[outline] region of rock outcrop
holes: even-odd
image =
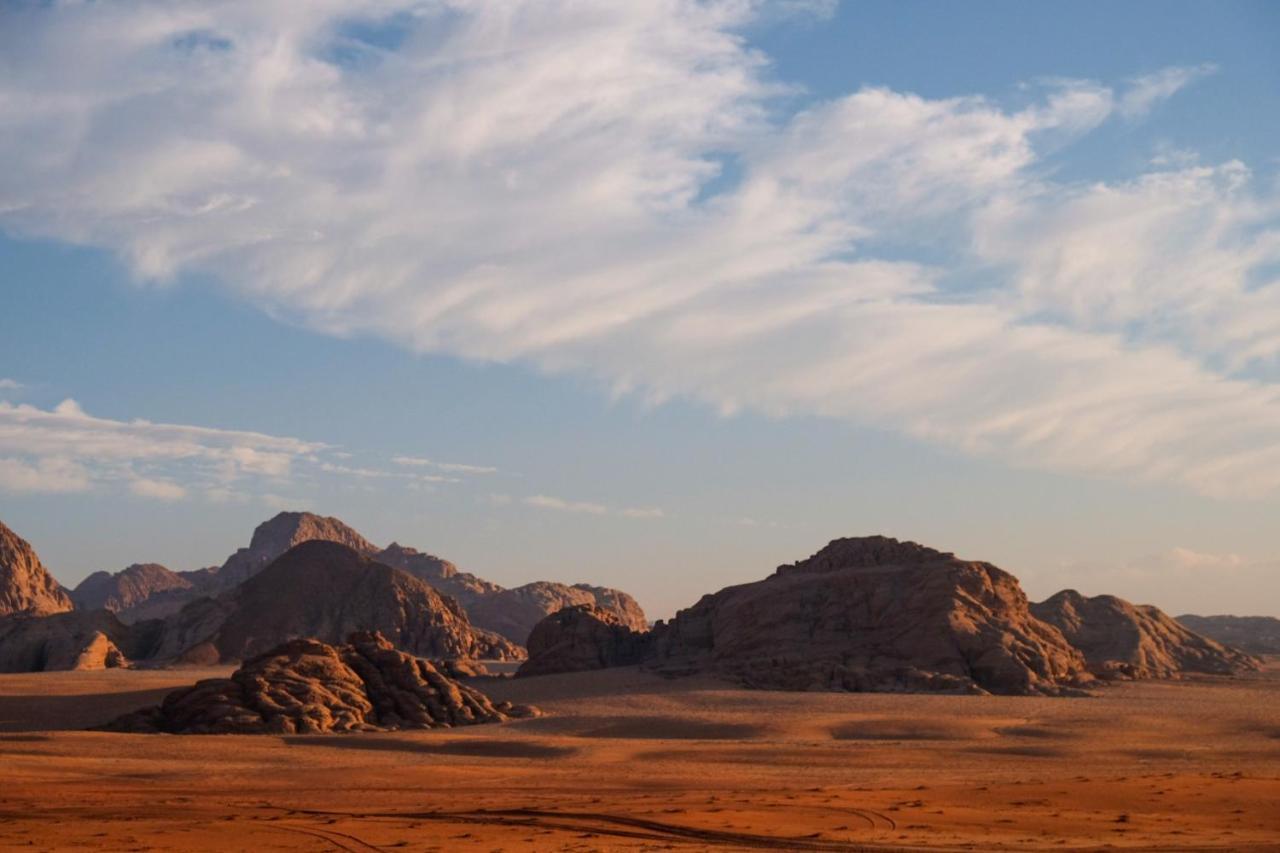
[[[642,609],[631,596],[618,590],[581,584],[570,586],[556,582],[538,581],[510,589],[499,590],[475,599],[467,606],[470,617],[476,625],[500,634],[518,643],[525,644],[534,628],[541,620],[568,607],[587,605],[611,613],[617,623],[639,632],[647,631],[649,626]]]
[[[207,680],[169,694],[160,705],[125,715],[100,728],[109,731],[143,733],[204,734],[296,734],[438,728],[499,722],[513,715],[530,716],[532,709],[493,704],[485,695],[450,678],[428,661],[400,651],[377,632],[358,632],[349,637],[346,645],[336,646],[310,639],[294,639],[250,660],[228,678]]]
[[[12,616],[0,621],[0,672],[33,672],[114,668],[128,666],[131,660],[149,657],[157,645],[162,627],[157,621],[133,626],[126,625],[108,610],[66,612],[44,616]]]
[[[1081,653],[1055,628],[1035,618],[1015,577],[987,563],[967,561],[917,544],[881,537],[838,539],[807,560],[783,567],[762,581],[726,588],[679,612],[670,623],[658,622],[643,643],[645,665],[670,675],[714,673],[750,687],[796,690],[894,691],[1060,695],[1072,693],[1092,680]],[[538,648],[521,672],[563,671],[568,664],[609,665],[618,637],[610,625],[572,613],[548,618],[534,630]],[[607,649],[591,649],[592,643],[603,643]]]
[[[1259,663],[1248,655],[1193,632],[1153,606],[1132,604],[1114,596],[1104,595],[1089,597],[1072,590],[1066,590],[1030,607],[1036,617],[1058,628],[1072,645],[1081,650],[1092,673],[1103,678],[1168,678],[1187,673],[1231,674],[1258,668]]]
[[[189,578],[156,563],[132,564],[116,574],[98,570],[84,579],[70,594],[77,608],[87,610],[106,609],[116,613],[125,623],[144,618],[162,617],[178,610],[197,588]]]
[[[1204,616],[1188,614],[1176,617],[1176,621],[1198,634],[1253,655],[1280,655],[1280,619],[1264,616],[1244,616],[1222,615]]]
[[[515,660],[523,657],[522,649],[499,636],[474,628],[459,604],[406,572],[376,562],[345,545],[313,539],[297,545],[235,589],[214,600],[194,601],[168,622],[165,654],[185,654],[200,645],[209,644],[223,661],[247,659],[292,638],[311,637],[324,642],[338,642],[353,631],[378,630],[399,649],[425,657]]]
[[[74,606],[70,598],[44,567],[30,544],[0,522],[0,617],[16,614],[29,615],[44,615],[70,611]]]
[[[88,608],[101,607],[115,611],[126,622],[168,617],[179,612],[187,604],[206,597],[220,597],[256,575],[291,548],[310,540],[339,543],[374,561],[409,573],[439,592],[460,602],[474,626],[500,635],[522,646],[536,622],[566,606],[589,603],[612,610],[627,624],[640,631],[648,626],[642,610],[632,597],[617,590],[581,584],[574,586],[542,581],[508,590],[497,584],[458,569],[453,563],[434,555],[394,543],[381,550],[339,519],[303,512],[283,512],[256,527],[249,546],[236,551],[219,567],[176,573],[156,564],[135,565],[115,574],[98,572],[83,581],[73,595]]]
[[[233,588],[264,569],[279,557],[297,545],[311,541],[323,541],[341,544],[365,556],[373,555],[378,549],[355,530],[337,518],[321,516],[307,512],[282,512],[255,528],[249,547],[240,549],[230,556],[216,572],[216,586],[224,591]]]
[[[426,582],[438,591],[455,599],[468,611],[476,601],[486,596],[503,591],[502,587],[469,573],[461,571],[450,561],[394,542],[373,557],[379,562],[403,570]],[[488,630],[495,630],[482,625]]]
[[[622,621],[615,611],[586,603],[564,608],[538,622],[529,636],[527,646],[529,658],[519,669],[517,676],[527,676],[593,670],[641,663],[650,654],[652,636],[646,631],[636,631]]]
[[[843,689],[859,691],[928,691],[1012,694],[1060,694],[1090,680],[1083,658],[1057,630],[1035,619],[1015,577],[988,563],[968,561],[916,544],[878,536],[835,540],[809,559],[779,569],[770,578],[708,595],[657,631],[655,665],[676,671],[709,670],[750,686],[789,689]]]

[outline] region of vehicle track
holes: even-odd
[[[485,825],[533,827],[657,841],[697,843],[704,846],[731,847],[766,850],[821,851],[828,853],[859,853],[884,849],[880,846],[802,836],[775,836],[704,829],[661,821],[600,812],[568,812],[518,808],[491,810],[351,813],[313,810],[292,810],[299,814],[360,819],[397,819]]]

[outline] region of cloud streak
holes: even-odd
[[[1011,110],[980,96],[934,100],[875,87],[787,112],[777,106],[783,87],[741,33],[768,5],[735,2],[416,4],[389,2],[110,8],[60,5],[1,12],[0,44],[8,63],[0,82],[1,226],[16,233],[104,246],[121,253],[140,277],[164,281],[186,269],[211,273],[267,310],[332,334],[377,334],[411,349],[592,376],[616,392],[699,399],[721,410],[830,416],[1021,464],[1184,485],[1214,495],[1256,495],[1280,489],[1280,393],[1271,378],[1280,352],[1279,199],[1241,164],[1187,165],[1088,186],[1055,182],[1042,157],[1114,118],[1137,119],[1209,69],[1167,68],[1115,88],[1091,81],[1052,81],[1029,106]]]
[[[160,468],[182,471],[184,476],[223,485],[247,478],[283,479],[289,476],[296,462],[310,460],[328,447],[321,443],[246,431],[152,422],[139,419],[123,421],[91,416],[70,398],[51,410],[0,401],[0,489],[25,492],[82,492],[91,490],[96,483],[123,481],[138,496],[168,500],[184,498],[187,489],[167,478],[145,473]]]

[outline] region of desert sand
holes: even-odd
[[[1273,662],[1259,675],[1113,684],[1089,698],[802,693],[741,690],[704,677],[668,680],[632,668],[531,678],[473,680],[495,700],[536,703],[547,717],[457,730],[310,736],[189,736],[116,734],[80,730],[160,699],[166,691],[230,669],[37,673],[0,676],[0,847],[33,849],[412,850],[742,850],[1009,849],[1280,850],[1280,667]]]

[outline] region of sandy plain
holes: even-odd
[[[429,732],[295,737],[151,736],[86,732],[80,729],[157,700],[168,690],[226,670],[117,671],[0,676],[0,849],[143,850],[747,850],[1280,850],[1280,665],[1252,678],[1115,685],[1083,699],[748,692],[706,679],[665,680],[633,669],[517,680],[481,679],[476,684],[495,698],[537,703],[548,716],[501,725]]]

